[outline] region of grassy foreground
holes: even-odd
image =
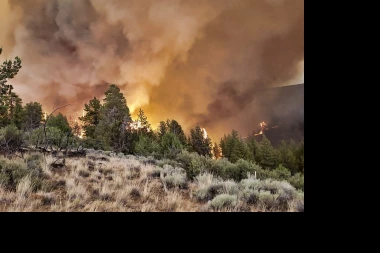
[[[95,151],[86,155],[86,157],[67,158],[58,160],[54,156],[34,153],[25,156],[8,158],[0,155],[0,211],[17,212],[141,212],[212,212],[216,211],[245,212],[278,212],[304,212],[304,193],[296,189],[286,181],[277,181],[270,179],[260,180],[250,175],[239,182],[217,178],[209,173],[200,174],[193,180],[189,180],[184,169],[151,159],[141,157],[118,155],[109,156],[109,153]]]

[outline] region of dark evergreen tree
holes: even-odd
[[[53,116],[55,115],[51,115],[46,124],[48,128],[49,127],[54,127],[58,129],[63,133],[71,133],[72,130],[69,124],[67,117],[60,113],[57,114],[59,115]]]
[[[85,104],[84,107],[85,114],[84,116],[79,118],[83,123],[83,129],[84,133],[87,138],[95,138],[95,130],[100,121],[100,117],[101,109],[102,106],[100,100],[98,100],[95,96],[93,99],[89,101],[89,104]]]
[[[236,163],[239,159],[252,160],[252,156],[248,146],[239,136],[238,132],[236,130],[232,130],[231,134],[225,135],[224,136],[221,141],[220,146],[221,147],[223,156],[233,163]]]
[[[185,146],[187,142],[186,139],[186,137],[182,128],[180,124],[175,120],[169,120],[171,121],[167,121],[167,127],[168,131],[176,135],[183,146]]]
[[[9,124],[14,123],[14,119],[13,119],[17,105],[17,103],[21,103],[17,95],[12,92],[14,86],[6,84],[8,80],[14,78],[21,68],[21,62],[20,58],[16,57],[14,61],[8,60],[3,63],[0,67],[0,127],[3,127]],[[0,56],[2,52],[2,48],[0,46]]]
[[[117,85],[111,84],[105,94],[106,95],[103,106],[101,110],[100,119],[99,123],[95,131],[96,138],[102,142],[104,149],[111,149],[118,152],[131,152],[134,146],[133,142],[138,140],[130,138],[132,134],[127,132],[132,121],[129,109],[127,105],[127,101]]]
[[[195,128],[190,130],[189,146],[190,146],[192,151],[196,152],[201,155],[211,157],[212,155],[212,143],[210,138],[208,137],[205,138],[204,133],[204,131],[198,124]]]
[[[158,134],[159,138],[161,138],[166,134],[168,130],[168,127],[166,123],[167,122],[161,121],[160,120],[158,130]]]
[[[173,133],[169,132],[168,132],[161,138],[160,143],[160,151],[162,155],[166,158],[174,159],[181,151],[183,147],[179,139],[178,140],[178,136]]]
[[[274,169],[277,167],[278,163],[277,158],[276,151],[273,147],[269,139],[264,135],[263,135],[259,145],[258,152],[258,161],[261,166],[265,169]]]
[[[38,128],[43,120],[43,115],[42,106],[40,103],[34,102],[30,102],[24,106],[24,109],[22,113],[22,129],[27,130]]]

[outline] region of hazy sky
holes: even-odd
[[[84,103],[94,96],[102,97],[109,82],[121,86],[131,111],[141,107],[155,126],[158,121],[173,117],[187,129],[199,123],[206,127],[210,135],[219,138],[222,133],[229,132],[232,128],[245,132],[251,131],[265,117],[255,96],[257,91],[273,86],[281,86],[304,82],[304,0],[296,0],[115,0],[111,1],[97,0],[0,0],[0,45],[4,49],[0,60],[17,56],[22,59],[22,68],[18,76],[11,82],[25,102],[34,101],[41,102],[47,111],[67,103],[73,104],[72,110],[81,110]]]

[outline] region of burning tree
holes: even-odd
[[[130,129],[135,131],[139,134],[147,134],[151,132],[152,132],[151,126],[143,110],[140,107],[137,119],[131,122],[130,123],[128,127]]]
[[[218,159],[222,157],[222,151],[219,145],[215,142],[213,145],[213,157],[214,159]]]
[[[202,128],[198,125],[194,128],[196,129],[191,129],[190,133],[189,144],[190,148],[194,151],[201,155],[212,157],[212,144],[211,140],[207,135],[207,133],[204,128]]]

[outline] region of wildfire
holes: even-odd
[[[269,129],[266,123],[265,122],[261,122],[260,125],[261,130],[260,131],[257,135],[256,133],[255,136],[263,135],[264,131]],[[278,128],[278,126],[273,126],[275,127],[271,127],[271,129]]]
[[[204,127],[203,129],[202,127],[203,137],[205,139],[209,138],[208,137],[208,135]]]
[[[131,121],[133,122],[129,123],[129,128],[135,130],[141,129],[142,128],[141,123],[141,122],[137,120],[135,121]]]
[[[83,127],[83,121],[82,123],[79,119],[81,113],[79,112],[81,111],[72,111],[68,116],[68,122],[70,126],[73,130],[73,134],[78,137],[78,138],[83,139],[85,134]],[[84,110],[82,110],[82,115],[84,118]]]
[[[137,120],[130,122],[127,126],[127,128],[131,130],[136,130],[143,129],[146,127],[142,125],[141,121]],[[150,129],[146,128],[146,130],[149,132],[153,130]]]

